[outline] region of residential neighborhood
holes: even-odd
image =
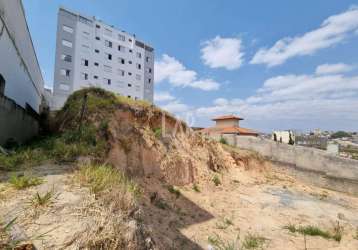
[[[72,0],[0,0],[0,249],[94,249],[165,250],[169,249],[246,250],[260,249],[287,250],[317,249],[358,250],[358,62],[355,56],[358,52],[358,2],[353,0],[319,1],[188,1]]]

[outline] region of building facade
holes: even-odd
[[[44,83],[39,65],[28,27],[23,6],[21,0],[0,0],[0,144],[4,144],[8,140],[13,140],[17,142],[22,142],[30,138],[38,132],[38,123],[36,119],[40,112],[43,95]]]
[[[58,13],[57,38],[54,77],[54,91],[53,110],[61,108],[69,95],[75,91],[87,87],[99,87],[130,98],[144,100],[153,102],[154,64],[154,49],[136,38],[135,36],[119,30],[98,20],[94,17],[88,17],[61,7]]]

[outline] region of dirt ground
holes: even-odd
[[[170,193],[166,184],[157,179],[149,178],[138,180],[145,191],[140,205],[142,209],[142,223],[148,225],[157,249],[213,249],[207,238],[217,236],[226,242],[234,241],[240,235],[241,242],[249,233],[265,238],[263,249],[294,250],[315,249],[325,249],[358,250],[357,230],[358,224],[358,198],[343,194],[307,185],[290,177],[286,174],[272,169],[263,171],[247,170],[235,168],[218,175],[222,183],[217,186],[211,181],[196,183],[200,192],[195,191],[192,185],[178,187],[181,195]],[[20,191],[10,188],[4,178],[0,183],[0,216],[8,220],[16,217],[15,234],[34,241],[37,249],[76,249],[76,238],[90,228],[95,222],[87,212],[91,207],[95,210],[95,197],[85,188],[81,188],[71,183],[72,167],[50,165],[36,168],[32,171],[46,180],[43,184]],[[301,225],[314,225],[330,232],[337,223],[344,228],[341,242],[325,239],[320,237],[306,236],[306,243],[303,236],[297,233],[291,233],[282,227],[290,224]],[[47,208],[34,211],[29,204],[29,198],[38,192],[44,192],[50,189],[55,190],[56,197]],[[152,193],[156,193],[162,205],[154,204],[151,198]]]

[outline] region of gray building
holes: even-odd
[[[52,109],[56,110],[61,108],[69,95],[79,89],[92,86],[99,87],[130,98],[153,102],[154,62],[154,49],[138,39],[133,35],[117,29],[98,20],[94,17],[89,17],[69,10],[61,7],[58,13],[56,56],[54,76],[54,92],[53,96]]]
[[[0,0],[0,144],[5,144],[9,139],[18,142],[23,142],[37,134],[38,130],[38,118],[44,98],[43,95],[44,83],[30,34],[27,24],[23,6],[21,0]]]

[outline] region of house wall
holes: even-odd
[[[228,127],[239,126],[239,121],[237,120],[232,119],[230,120],[217,120],[216,123],[216,127]]]
[[[334,190],[358,195],[358,161],[344,158],[337,157],[326,152],[318,149],[299,146],[295,146],[274,142],[266,139],[254,137],[246,137],[236,136],[236,145],[239,147],[256,151],[271,160],[281,163],[290,171],[297,173],[297,175],[317,185]]]

